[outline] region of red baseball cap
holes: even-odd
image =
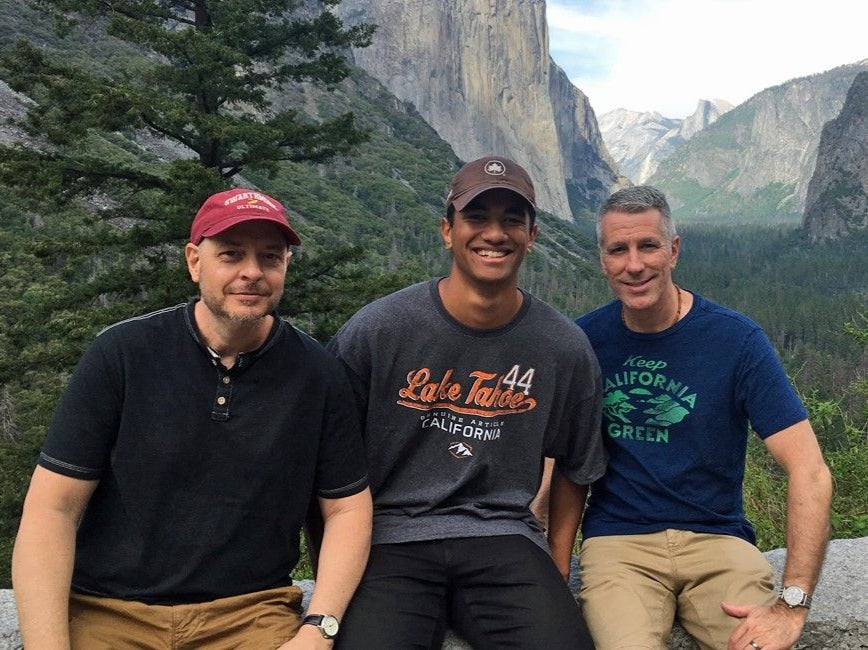
[[[243,188],[237,188],[214,194],[207,199],[197,213],[191,225],[190,242],[197,245],[205,238],[214,236],[238,224],[252,220],[269,221],[280,227],[289,245],[301,245],[300,238],[290,225],[284,207],[275,199],[257,191]]]

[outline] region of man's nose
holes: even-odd
[[[636,273],[641,272],[644,268],[644,262],[638,249],[632,248],[627,251],[627,271],[631,273]]]
[[[263,271],[262,266],[256,256],[248,256],[242,265],[242,277],[249,279],[257,279],[263,277]]]
[[[499,219],[490,219],[486,224],[483,234],[486,240],[493,241],[502,241],[506,237],[506,233],[504,227]]]

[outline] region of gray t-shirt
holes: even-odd
[[[328,345],[347,368],[362,417],[370,483],[374,500],[374,544],[449,538],[521,534],[546,548],[546,541],[528,506],[539,489],[543,456],[555,457],[560,471],[576,484],[589,484],[602,475],[607,460],[600,432],[601,387],[599,365],[582,330],[546,304],[523,292],[523,305],[514,319],[501,329],[480,331],[465,327],[450,316],[440,300],[435,279],[403,289],[361,308],[341,329]]]

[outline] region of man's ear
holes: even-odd
[[[532,247],[538,234],[539,228],[538,223],[534,222],[529,231],[529,237],[527,246],[527,250],[530,250]]]
[[[441,235],[443,239],[446,250],[451,249],[452,246],[451,235],[452,226],[447,218],[443,217],[441,220]]]
[[[187,243],[185,247],[185,256],[189,273],[192,281],[195,283],[199,283],[200,271],[199,267],[200,261],[200,254],[198,246],[192,243]]]

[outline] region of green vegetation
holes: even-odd
[[[725,113],[713,124],[695,135],[693,147],[700,148],[717,148],[725,150],[741,151],[741,146],[752,125],[755,118],[755,108],[746,104],[742,104]]]
[[[664,190],[667,194],[677,198],[677,204],[674,204],[674,215],[681,223],[703,223],[726,224],[732,227],[748,224],[787,224],[793,226],[800,222],[801,214],[796,211],[794,204],[794,184],[772,183],[759,189],[749,196],[743,196],[735,192],[726,191],[718,187],[707,187],[684,175],[674,174],[652,178],[650,183]],[[722,181],[723,185],[738,173],[734,168]]]
[[[72,62],[87,59],[86,50],[122,52],[117,67],[93,65],[91,85],[114,76],[136,78],[139,68],[155,75],[153,60],[164,61],[165,57],[144,58],[139,47],[104,34],[105,18],[86,23],[59,42],[26,1],[0,4],[0,17],[12,25],[28,14],[39,55],[5,40],[0,77],[11,81],[13,67],[23,85],[36,79],[22,70],[35,61],[38,73],[55,75],[28,86],[41,101],[32,133],[55,142],[41,152],[12,146],[0,149],[0,253],[4,267],[0,293],[0,586],[9,586],[8,560],[28,479],[58,397],[75,362],[96,333],[109,323],[188,299],[196,290],[187,278],[181,253],[192,216],[205,194],[224,185],[234,167],[196,157],[133,120],[127,124],[104,124],[93,106],[84,100],[52,106],[48,84],[60,84]],[[455,155],[409,105],[398,101],[362,71],[347,69],[352,74],[324,89],[308,82],[292,82],[268,94],[274,110],[263,110],[266,116],[285,109],[294,112],[307,130],[353,112],[353,128],[368,141],[351,136],[352,154],[324,162],[316,151],[311,161],[279,160],[264,166],[251,159],[238,183],[253,184],[278,197],[288,208],[305,244],[290,266],[287,294],[279,310],[322,341],[328,339],[341,323],[361,305],[396,288],[447,270],[448,258],[439,239],[439,221],[448,182],[458,165]],[[528,281],[542,297],[562,292],[567,307],[592,270],[581,254],[588,242],[571,226],[542,213],[544,234],[528,268]],[[256,115],[236,109],[212,118],[237,135],[244,126],[255,126]]]

